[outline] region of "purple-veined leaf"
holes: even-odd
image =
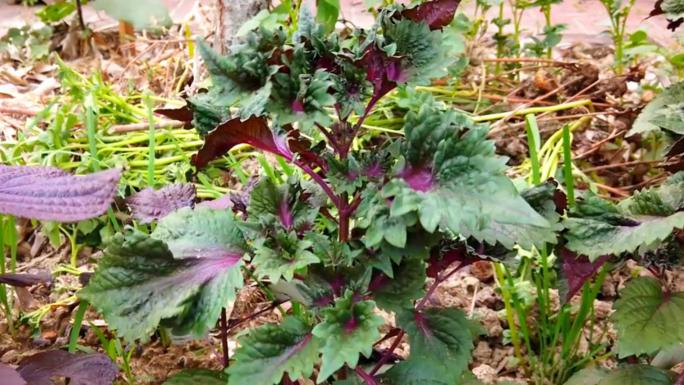
[[[397,315],[397,324],[408,333],[411,353],[408,359],[396,365],[386,373],[392,384],[412,385],[431,384],[453,384],[457,383],[463,372],[467,368],[473,346],[469,323],[465,315],[460,309],[452,308],[432,308],[422,311],[405,311]]]
[[[432,1],[425,2],[413,8],[403,10],[400,15],[415,22],[426,22],[432,31],[433,30],[440,29],[450,24],[453,19],[460,0],[434,0]]]
[[[173,329],[174,334],[181,335],[190,334],[199,338],[214,326],[222,308],[228,306],[235,299],[235,290],[243,285],[240,268],[244,245],[241,233],[232,219],[232,213],[208,209],[194,210],[183,208],[161,220],[151,237],[138,232],[130,232],[125,235],[117,234],[104,251],[104,256],[87,287],[79,292],[79,296],[89,301],[104,315],[110,327],[129,341],[140,339],[145,342],[161,323]]]
[[[429,191],[435,187],[437,182],[430,167],[415,167],[408,165],[397,175],[401,178],[415,191],[425,192]]]
[[[286,373],[291,379],[306,378],[311,376],[319,355],[320,342],[312,336],[310,326],[304,321],[296,317],[289,316],[284,319],[280,325],[264,325],[252,330],[246,335],[240,339],[240,347],[233,358],[237,361],[228,370],[231,385],[279,384]]]
[[[248,144],[258,149],[278,155],[288,160],[293,160],[293,152],[290,146],[298,146],[298,138],[281,134],[274,134],[269,127],[265,118],[253,116],[243,121],[238,118],[232,119],[220,125],[205,137],[205,143],[198,153],[193,156],[192,163],[199,169],[205,167],[210,161],[223,155],[235,146],[239,144]]]
[[[426,232],[433,233],[439,228],[492,245],[500,244],[510,249],[515,243],[527,247],[555,241],[556,234],[551,228],[550,223],[525,201],[505,173],[506,159],[496,155],[494,143],[486,138],[488,129],[453,111],[444,110],[436,104],[424,104],[418,113],[411,112],[406,115],[404,127],[405,136],[403,154],[406,161],[396,177],[383,187],[382,196],[391,200],[390,218],[399,218],[411,212],[416,212],[421,225]]]
[[[148,223],[161,218],[182,207],[192,206],[196,197],[196,190],[194,184],[173,184],[164,187],[158,190],[151,188],[147,188],[142,190],[128,199],[127,203],[132,212],[132,216],[141,223]]]
[[[383,319],[374,313],[375,305],[373,301],[357,301],[353,299],[351,290],[341,298],[337,299],[334,306],[322,310],[323,321],[314,327],[312,333],[316,339],[324,343],[321,350],[322,360],[317,382],[321,383],[346,364],[351,368],[356,367],[361,354],[367,357],[371,356],[373,344],[380,336],[378,328],[383,324]]]
[[[26,382],[16,370],[4,364],[0,363],[0,379],[2,379],[4,385],[27,385]]]
[[[51,283],[52,278],[49,272],[46,271],[35,274],[17,273],[12,273],[0,274],[0,284],[7,284],[11,286],[20,287],[27,287],[35,285],[41,283]]]
[[[681,326],[684,319],[684,292],[675,292],[663,288],[663,284],[658,279],[649,277],[640,277],[630,280],[620,292],[620,297],[613,305],[613,312],[611,319],[618,335],[617,347],[615,350],[620,358],[632,356],[651,355],[660,350],[678,343],[684,343],[684,330]]]
[[[585,256],[579,256],[564,247],[561,251],[562,265],[562,273],[563,277],[561,281],[561,296],[566,303],[576,294],[581,290],[585,282],[592,278],[601,267],[607,262],[610,257],[609,255],[602,256],[592,262]]]
[[[106,355],[98,353],[92,354],[74,354],[59,350],[53,350],[35,354],[22,360],[17,371],[26,381],[30,385],[53,385],[51,377],[65,377],[70,379],[69,385],[111,385],[118,374],[118,368]]]
[[[75,222],[99,216],[109,208],[113,200],[121,173],[120,169],[113,169],[82,176],[74,176],[54,167],[28,166],[0,166],[0,213],[41,220],[64,222]]]

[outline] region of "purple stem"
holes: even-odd
[[[333,137],[329,131],[319,123],[315,123],[316,125],[319,129],[329,141],[331,146],[339,153],[339,147],[337,142]]]
[[[684,385],[684,370],[683,372],[679,374],[675,381],[674,385]]]
[[[427,302],[439,285],[444,281],[450,277],[463,267],[468,264],[459,264],[459,265],[447,273],[438,277],[429,288],[426,294],[420,302],[416,305],[416,310],[421,311],[427,304]]]
[[[373,368],[370,373],[370,375],[375,375],[382,366],[388,362],[391,356],[394,351],[398,346],[402,339],[405,334],[405,330],[401,330],[393,342],[389,349],[385,351],[380,359]]]
[[[337,196],[326,182],[320,175],[315,172],[307,165],[298,160],[294,159],[293,163],[309,175],[320,186],[329,197],[332,201],[335,206],[339,208],[340,202]]]
[[[229,353],[227,335],[228,337],[228,325],[226,309],[222,308],[221,314],[220,325],[220,335],[222,347],[223,359],[223,367],[226,368],[229,366]]]
[[[357,365],[355,369],[356,374],[361,378],[366,385],[378,385],[377,381],[375,380],[373,376],[369,374],[359,365]]]
[[[461,264],[447,273],[436,278],[421,301],[416,306],[416,311],[422,310],[427,304],[427,302],[439,285],[444,281],[450,277],[467,264]],[[402,330],[397,336],[390,348],[385,351],[380,359],[371,371],[371,375],[375,374],[384,364],[388,362],[394,351],[398,346],[404,336],[405,332]],[[680,385],[684,385],[684,384],[677,384]]]

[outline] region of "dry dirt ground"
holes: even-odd
[[[486,332],[475,348],[472,370],[485,381],[506,378],[515,379],[521,377],[510,361],[512,354],[510,344],[503,344],[504,332],[507,326],[502,312],[503,304],[496,291],[491,269],[486,263],[468,269],[443,284],[432,299],[434,305],[458,306],[479,321]],[[160,384],[170,375],[182,369],[199,367],[217,369],[221,366],[220,345],[216,336],[212,335],[203,340],[164,346],[157,339],[146,345],[128,347],[133,350],[132,369],[139,384]],[[67,343],[74,304],[67,301],[64,305],[52,306],[40,323],[39,332],[33,333],[29,327],[21,327],[14,337],[8,333],[7,323],[0,314],[0,362],[15,364],[23,357],[48,348],[61,348]],[[610,40],[603,32],[608,28],[608,20],[604,10],[597,0],[568,0],[553,8],[553,23],[568,23],[565,44],[569,45],[577,41],[606,43]],[[3,99],[37,108],[45,103],[54,93],[57,86],[49,81],[50,74],[54,74],[54,66],[38,65],[25,70],[7,63],[0,63],[0,68],[9,70],[0,79],[0,86],[11,85],[18,90],[15,97],[7,98],[0,91],[0,108],[4,103]],[[68,261],[68,247],[34,253],[37,244],[46,242],[31,235],[31,227],[24,223],[22,231],[25,235],[20,246],[20,268],[26,271],[36,268],[47,269]],[[268,307],[269,303],[259,291],[253,288],[243,290],[231,317],[232,323],[240,323],[234,329],[230,339],[231,352],[236,348],[235,337],[240,331],[260,323],[276,321],[279,316],[277,311],[267,312],[250,322],[238,322],[256,310]],[[175,21],[180,23],[188,21],[197,35],[205,36],[211,28],[211,1],[205,0],[200,5],[194,0],[166,0]],[[663,20],[645,19],[653,2],[646,0],[638,0],[629,22],[628,30],[645,29],[653,40],[667,46],[673,44],[677,38],[667,31]],[[64,293],[53,289],[79,288],[79,283],[70,275],[60,275],[52,286],[39,286],[32,288],[25,305],[30,309],[64,299]],[[623,284],[624,278],[635,272],[635,267],[627,264],[609,278],[604,286],[600,300],[596,302],[595,309],[599,319],[605,322],[618,289]],[[0,36],[8,28],[22,25],[33,18],[35,9],[9,4],[9,0],[0,0]],[[363,11],[363,0],[342,0],[344,17],[361,25],[368,24],[371,20]],[[95,30],[104,30],[116,26],[116,22],[86,7],[85,19]],[[99,63],[113,79],[124,77],[128,64],[111,60]],[[543,22],[543,16],[533,9],[526,13],[524,24],[527,32],[536,34]],[[92,328],[86,325],[80,342],[85,346],[99,350],[100,343]],[[138,64],[151,61],[161,63],[165,60],[153,51],[139,59]],[[72,65],[87,71],[92,62],[85,57],[74,61]],[[89,313],[86,318],[98,326],[103,322],[96,313]],[[10,129],[20,128],[25,121],[13,117]],[[468,0],[462,11],[472,14],[473,0]],[[142,89],[158,85],[142,82],[136,85]],[[405,344],[398,351],[399,355],[409,353]],[[174,52],[161,50],[159,55],[173,56]],[[611,343],[615,335],[608,332],[606,342]],[[80,260],[86,260],[90,251],[84,250]],[[684,282],[677,274],[672,282]],[[391,315],[387,315],[388,328],[392,321]],[[0,135],[4,128],[0,116]],[[92,270],[93,266],[82,266],[86,270]],[[159,85],[161,93],[167,89]]]

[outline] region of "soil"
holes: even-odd
[[[640,106],[654,95],[633,93],[626,78],[617,78],[607,69],[612,61],[612,52],[603,33],[607,26],[605,13],[596,0],[572,0],[553,7],[553,21],[569,23],[564,42],[556,54],[558,60],[582,60],[582,65],[569,69],[560,78],[543,69],[527,72],[511,97],[534,100],[570,81],[574,85],[563,91],[570,97],[596,82],[600,84],[592,89],[591,98],[601,104],[620,99],[630,106]],[[457,306],[481,324],[484,334],[476,344],[471,368],[477,377],[488,384],[506,380],[526,383],[526,376],[515,366],[513,348],[506,340],[505,331],[508,327],[491,265],[485,262],[472,265],[443,283],[429,302],[429,306]],[[124,89],[132,86],[138,89],[150,89],[158,95],[176,98],[177,92],[164,79],[176,79],[183,68],[173,66],[173,58],[185,51],[175,43],[154,42],[146,37],[140,37],[135,46],[137,55],[123,54],[116,40],[115,22],[86,7],[85,18],[99,34],[95,50],[77,52],[68,63],[83,73],[98,67],[107,79]],[[76,306],[73,292],[82,286],[73,274],[59,274],[50,285],[43,284],[21,291],[17,304],[25,314],[32,315],[11,335],[7,319],[0,315],[0,363],[17,364],[22,358],[43,350],[66,347],[71,328],[72,314]],[[60,91],[54,64],[19,62],[15,60],[0,61],[0,107],[10,111],[0,116],[0,139],[7,140],[15,138],[29,120]],[[220,369],[221,365],[221,346],[217,333],[212,333],[203,340],[177,341],[167,346],[156,336],[149,343],[126,346],[132,350],[131,368],[138,384],[160,384],[177,371],[188,368]],[[605,114],[596,117],[588,128],[577,134],[575,153],[581,154],[582,166],[620,164],[636,147],[632,142],[616,149],[609,140],[630,125],[635,115],[629,112],[618,115]],[[19,221],[18,270],[23,272],[52,271],[69,262],[70,249],[67,243],[53,247],[28,221]],[[241,291],[229,318],[229,325],[234,325],[228,338],[231,355],[237,347],[236,339],[242,331],[266,323],[277,322],[281,315],[275,308],[243,323],[253,313],[270,307],[270,302],[258,288],[249,285]],[[609,331],[601,336],[609,346],[615,342],[615,333],[608,321],[617,294],[629,276],[648,273],[629,261],[610,274],[603,285],[601,295],[593,306],[599,323],[594,328]],[[175,21],[189,21],[194,34],[206,37],[210,31],[212,9],[208,1],[166,0]],[[601,181],[613,198],[658,180],[647,178],[645,168],[638,167],[619,167],[601,172]],[[638,0],[628,24],[628,30],[647,29],[651,39],[665,46],[675,45],[678,37],[665,29],[663,20],[646,19],[653,1]],[[514,165],[527,150],[523,134],[513,130],[520,122],[507,122],[495,138],[500,152],[510,156]],[[33,18],[34,9],[10,4],[8,0],[0,4],[0,36],[9,27],[22,25]],[[86,348],[102,352],[102,345],[93,327],[105,329],[106,323],[92,310],[85,318],[91,323],[84,325],[79,343]],[[362,0],[343,0],[343,17],[360,25],[368,25],[369,19],[363,12]],[[85,247],[79,254],[79,271],[90,272],[94,270],[97,251]],[[636,68],[633,82],[648,82],[660,75],[650,67],[642,71]],[[529,33],[538,30],[543,16],[529,10],[525,24]],[[684,290],[684,269],[667,272],[673,287]],[[409,347],[405,339],[395,352],[400,358],[408,355]],[[558,121],[540,124],[542,132],[557,130]],[[383,331],[389,331],[394,325],[393,314],[381,314],[387,321]],[[169,78],[148,75],[148,69],[156,66]],[[471,47],[474,61],[482,59],[485,55]],[[176,30],[176,35],[165,37],[171,42],[184,37]],[[477,85],[481,75],[474,70],[471,75]],[[377,345],[377,349],[389,348],[390,340]],[[470,1],[465,5],[464,12],[473,9]],[[587,113],[579,109],[566,114]],[[255,161],[248,169],[259,168]]]

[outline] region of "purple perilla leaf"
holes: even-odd
[[[366,69],[367,74],[366,78],[373,86],[373,94],[367,105],[364,116],[368,114],[379,100],[385,95],[397,87],[397,84],[408,80],[408,73],[402,69],[401,61],[401,57],[390,57],[380,49],[373,45],[366,52],[362,59],[360,60],[359,65]]]
[[[53,385],[51,377],[65,377],[70,379],[69,385],[111,385],[118,374],[118,368],[106,355],[98,353],[92,354],[74,354],[59,350],[53,350],[36,354],[22,360],[17,371],[29,385]]]
[[[193,113],[192,109],[187,105],[179,108],[168,108],[156,109],[155,113],[162,115],[173,120],[180,121],[185,123],[184,128],[188,129],[192,127]]]
[[[121,173],[120,169],[112,169],[83,176],[74,176],[54,167],[30,166],[0,166],[0,213],[41,220],[64,222],[75,222],[99,216],[109,208],[113,200]]]
[[[460,0],[435,0],[431,1],[425,2],[413,8],[403,10],[400,15],[415,22],[426,22],[432,31],[433,30],[440,29],[450,24],[453,19]]]
[[[147,188],[142,190],[128,199],[127,203],[132,212],[132,216],[141,223],[148,223],[161,218],[182,207],[192,206],[196,197],[196,190],[194,184],[173,184],[164,187],[158,190],[151,188]]]
[[[287,160],[291,160],[293,155],[288,146],[286,137],[276,135],[271,131],[265,118],[253,116],[243,121],[239,118],[232,119],[220,125],[205,137],[205,143],[198,153],[193,156],[192,163],[199,169],[203,168],[211,161],[225,154],[238,144],[248,144],[258,149],[282,156]]]
[[[197,204],[196,207],[207,207],[216,210],[224,210],[233,207],[232,194],[226,194],[218,198],[211,200],[204,201]]]
[[[27,385],[26,382],[16,370],[4,364],[0,363],[0,377],[3,381],[3,384],[8,385]]]
[[[260,150],[281,156],[291,162],[296,153],[304,162],[318,166],[324,164],[315,153],[309,150],[310,143],[299,135],[299,133],[290,126],[286,126],[279,132],[273,132],[269,127],[267,121],[264,117],[253,116],[243,121],[238,118],[232,119],[220,125],[205,137],[205,144],[192,159],[192,163],[199,169],[203,168],[211,161],[225,154],[238,144],[248,144]]]
[[[563,248],[560,253],[562,266],[561,267],[562,277],[560,283],[560,290],[561,296],[564,302],[568,302],[576,294],[581,290],[585,282],[592,278],[603,265],[607,262],[610,257],[609,255],[601,256],[593,262],[587,257],[583,255],[578,255],[567,249]]]

